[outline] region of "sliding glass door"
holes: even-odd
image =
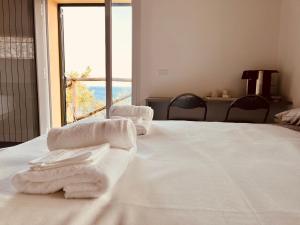
[[[132,21],[130,4],[119,4],[110,8],[108,12],[104,4],[86,4],[84,5],[61,5],[59,9],[60,13],[60,29],[61,43],[60,48],[61,54],[61,74],[63,111],[62,115],[65,119],[65,123],[69,123],[89,117],[96,116],[105,117],[108,109],[113,104],[131,104],[131,77],[131,62],[132,30],[131,25]],[[112,20],[108,21],[109,17]]]
[[[65,112],[66,122],[69,123],[77,120],[100,108],[104,108],[106,105],[106,80],[105,76],[106,72],[105,61],[105,8],[102,6],[62,6],[60,9],[62,32],[62,47],[61,52],[63,52],[62,58],[64,66],[62,77],[65,84],[65,99],[63,99],[65,106]],[[104,111],[100,111],[104,117]]]
[[[132,7],[128,4],[113,4],[112,7],[112,96],[114,104],[131,104],[132,98]]]

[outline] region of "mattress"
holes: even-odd
[[[171,225],[181,224],[195,225],[300,225],[300,133],[281,127],[269,125],[194,122],[174,121],[158,121],[153,123],[150,135],[138,137],[138,153],[126,171],[113,190],[102,198],[89,200],[65,200],[61,192],[50,195],[28,195],[16,193],[10,183],[10,179],[14,173],[26,167],[27,162],[43,154],[46,146],[46,137],[42,136],[29,142],[0,152],[0,224],[15,225],[25,224],[62,225],[74,224],[83,225],[95,224],[99,225]]]

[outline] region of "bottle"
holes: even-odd
[[[258,76],[258,78],[256,82],[256,90],[255,94],[258,95],[262,95],[263,79],[263,71],[259,71]]]

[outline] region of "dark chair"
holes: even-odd
[[[194,94],[189,93],[185,93],[178,96],[171,100],[171,101],[168,106],[167,117],[168,120],[170,120],[170,112],[173,107],[175,107],[185,109],[189,109],[204,108],[204,115],[202,119],[204,122],[206,119],[207,111],[207,107],[206,103],[203,99],[198,96]],[[173,120],[183,120],[196,121],[200,121],[201,119],[196,120],[198,119],[180,118],[173,118]]]
[[[225,122],[229,122],[229,117],[230,113],[233,108],[236,108],[244,110],[255,110],[264,109],[267,111],[266,112],[263,119],[263,123],[266,123],[269,113],[270,109],[270,105],[266,99],[260,96],[254,95],[250,95],[243,97],[236,100],[232,103],[231,104],[227,111]],[[230,120],[230,122],[250,122],[248,121],[236,121]]]

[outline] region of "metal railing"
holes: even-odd
[[[71,89],[72,97],[71,107],[73,116],[73,121],[71,122],[77,121],[93,116],[98,113],[107,110],[106,105],[97,108],[90,112],[80,115],[77,114],[78,110],[78,90],[77,88],[78,82],[105,82],[106,80],[105,78],[95,77],[91,78],[91,77],[84,78],[80,77],[82,78],[66,78],[67,83],[66,88],[70,88]],[[122,82],[131,83],[133,79],[121,78],[113,78],[112,81],[115,82]],[[118,103],[127,99],[131,97],[131,94],[127,95],[125,95],[114,100],[113,103],[114,104]]]

